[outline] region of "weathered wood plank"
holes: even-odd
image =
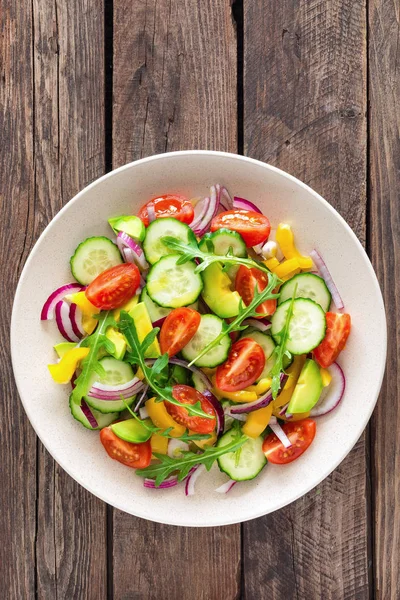
[[[398,500],[400,485],[400,465],[396,442],[400,425],[400,332],[398,323],[400,311],[399,291],[400,253],[400,209],[399,198],[400,176],[400,81],[399,77],[400,61],[400,5],[394,0],[370,0],[369,5],[370,158],[370,252],[384,295],[388,324],[388,348],[387,373],[372,422],[373,496],[374,515],[375,567],[376,598],[388,600],[398,598],[400,587],[399,561],[400,535],[400,511]]]
[[[244,139],[245,153],[280,167],[309,184],[331,202],[343,215],[364,243],[366,236],[366,9],[364,0],[305,1],[279,0],[262,1],[244,0]],[[245,599],[306,599],[367,598],[369,594],[367,512],[368,506],[366,445],[364,435],[351,454],[331,476],[305,497],[285,509],[261,519],[243,525]]]
[[[32,224],[34,208],[34,187],[32,93],[33,80],[32,61],[32,17],[30,5],[16,1],[2,2],[0,9],[0,127],[1,134],[0,159],[1,182],[0,187],[0,277],[0,333],[2,341],[0,353],[0,420],[1,424],[0,447],[1,460],[0,477],[0,559],[1,587],[7,598],[33,598],[35,589],[35,568],[36,484],[36,439],[19,401],[13,378],[10,359],[9,338],[10,317],[14,292],[23,262],[32,242]]]
[[[236,151],[236,44],[229,0],[193,2],[186,0],[131,2],[127,0],[114,0],[114,44],[113,167],[118,166],[132,160],[155,153],[188,148],[205,148]],[[238,597],[240,572],[240,526],[212,530],[179,528],[157,525],[114,510],[113,586],[115,598],[161,598],[165,600],[193,598],[208,600],[232,599]],[[184,577],[177,562],[171,567],[171,556],[184,561]],[[126,548],[133,548],[134,552],[126,552]]]
[[[84,186],[104,172],[104,139],[103,2],[96,0],[89,5],[85,0],[49,3],[42,0],[33,0],[34,26],[34,80],[35,157],[36,187],[33,237],[35,237],[60,208]],[[38,468],[38,517],[36,547],[37,561],[37,598],[55,598],[100,599],[106,597],[107,584],[106,569],[106,507],[69,477],[40,445]]]

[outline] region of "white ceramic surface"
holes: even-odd
[[[386,325],[383,301],[374,271],[362,247],[351,229],[332,207],[310,188],[282,171],[254,160],[224,153],[201,151],[191,151],[159,155],[129,164],[101,178],[82,191],[63,208],[42,234],[29,257],[21,276],[14,303],[11,328],[11,344],[14,372],[22,402],[33,427],[51,455],[72,477],[91,492],[111,505],[134,515],[159,522],[187,526],[214,526],[244,521],[276,510],[297,499],[319,483],[343,460],[359,438],[372,412],[381,386],[386,356]],[[316,246],[325,259],[344,300],[347,311],[351,313],[353,325],[348,344],[339,361],[348,377],[345,396],[340,406],[331,414],[319,419],[316,438],[309,450],[294,463],[283,467],[268,465],[254,481],[238,484],[226,495],[215,493],[215,488],[227,479],[215,466],[210,474],[204,474],[197,480],[195,496],[186,499],[182,485],[168,490],[147,490],[133,471],[108,458],[99,440],[98,433],[86,430],[70,416],[68,405],[69,386],[57,386],[48,375],[47,364],[56,361],[52,345],[61,341],[54,322],[40,322],[40,310],[47,296],[57,287],[72,280],[69,268],[69,258],[80,241],[91,235],[111,235],[106,219],[124,213],[134,213],[148,199],[164,192],[176,192],[191,196],[207,195],[210,185],[217,182],[226,185],[232,194],[247,198],[259,205],[275,226],[282,221],[292,224],[300,249],[306,253]]]

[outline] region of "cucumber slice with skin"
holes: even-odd
[[[230,249],[234,256],[241,257],[247,257],[247,250],[246,245],[241,235],[234,231],[224,228],[222,228],[212,233],[206,233],[199,243],[199,247],[203,252],[216,254],[217,255],[226,256]]]
[[[154,221],[147,227],[145,239],[143,244],[143,248],[147,261],[151,264],[156,264],[162,257],[176,253],[175,251],[167,247],[162,241],[162,237],[171,236],[187,244],[191,241],[196,241],[194,234],[188,225],[173,218],[159,218]]]
[[[127,420],[116,423],[111,426],[112,431],[121,439],[128,442],[135,443],[143,443],[150,439],[151,435],[151,430],[148,429],[136,419],[132,418]]]
[[[301,273],[294,276],[283,285],[280,290],[280,295],[278,299],[278,305],[293,297],[294,290],[297,284],[296,298],[309,298],[321,306],[324,311],[328,311],[331,303],[331,294],[328,289],[324,280],[324,279],[313,273]]]
[[[326,322],[325,313],[319,304],[310,299],[296,298],[293,303],[293,314],[290,320],[286,348],[291,354],[298,355],[309,353],[321,343],[325,336],[326,328]],[[285,325],[287,312],[290,306],[291,298],[278,307],[271,319],[272,326],[271,331],[274,340],[279,344],[282,331]]]
[[[267,460],[262,450],[263,438],[260,436],[254,439],[250,438],[236,451],[228,453],[221,456],[217,459],[220,470],[224,472],[232,479],[236,481],[242,481],[254,479],[267,464]],[[224,433],[217,443],[217,448],[226,445],[232,441],[236,434],[235,429],[231,429]]]
[[[189,363],[212,341],[220,334],[224,325],[224,321],[215,315],[209,314],[201,315],[201,321],[198,329],[196,333],[190,341],[182,350],[182,355]],[[231,343],[231,339],[227,333],[222,339],[219,344],[194,363],[197,367],[205,367],[212,368],[224,362],[228,356]]]
[[[98,374],[94,373],[92,377],[91,386],[97,381],[107,385],[118,385],[129,382],[135,376],[131,366],[127,363],[111,357],[105,357],[99,361],[106,373],[104,377],[100,377]],[[123,400],[103,400],[86,396],[85,399],[86,403],[92,408],[102,413],[121,412],[126,408],[126,405],[131,406],[135,398],[135,396],[125,399],[125,403]]]
[[[81,407],[72,401],[72,396],[70,396],[69,404],[72,416],[78,421],[86,428],[92,430],[98,430],[103,428],[109,425],[118,418],[119,414],[118,412],[114,412],[106,414],[104,414],[88,406],[89,409],[96,420],[98,425],[97,427],[93,427],[84,413]]]
[[[264,368],[262,373],[257,381],[269,377],[272,369],[276,361],[276,355],[273,353],[276,346],[274,341],[270,335],[261,332],[252,328],[250,328],[242,333],[241,338],[245,338],[247,337],[252,339],[262,347],[266,360]],[[285,355],[283,359],[283,366],[285,370],[291,363],[293,359],[290,359]]]
[[[143,242],[145,235],[145,227],[143,223],[139,217],[135,216],[118,216],[120,217],[111,218],[107,221],[115,233],[118,234],[118,232],[123,232],[127,234],[135,240],[139,242]]]
[[[152,300],[148,294],[146,286],[144,287],[141,293],[140,298],[140,302],[144,303],[147,309],[149,315],[152,322],[153,323],[166,317],[170,313],[172,309],[168,308],[163,308],[158,305]],[[196,300],[194,303],[189,305],[188,307],[198,311],[198,303]]]
[[[109,238],[103,236],[101,237],[90,237],[83,241],[76,249],[70,260],[71,271],[76,280],[83,285],[88,285],[101,273],[109,268],[117,265],[123,262],[119,251],[117,247]]]
[[[201,276],[195,272],[196,264],[191,261],[178,265],[177,263],[181,256],[179,255],[170,255],[162,258],[150,269],[147,279],[147,292],[151,299],[160,306],[166,308],[176,308],[189,305],[196,301],[200,294],[203,288],[203,284]]]

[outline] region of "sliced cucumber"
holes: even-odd
[[[217,459],[220,470],[226,473],[232,479],[236,481],[242,481],[254,479],[267,464],[267,460],[262,450],[263,438],[259,436],[255,439],[249,438],[237,451],[228,453],[221,456]],[[236,434],[235,429],[231,429],[224,433],[217,443],[217,448],[229,444],[234,438]]]
[[[146,287],[144,287],[141,293],[140,298],[140,302],[144,303],[146,307],[152,323],[164,318],[170,313],[172,309],[168,308],[163,308],[156,304],[149,296]],[[189,305],[189,308],[193,308],[194,310],[198,310],[198,301],[193,302],[195,303]]]
[[[201,321],[198,330],[191,340],[182,350],[182,356],[189,362],[196,358],[197,355],[212,341],[221,333],[225,321],[214,315],[206,314],[201,316]],[[231,344],[231,339],[227,333],[222,339],[219,344],[194,363],[197,367],[207,367],[212,368],[224,362],[228,356],[229,351]]]
[[[309,299],[297,298],[293,303],[293,313],[289,324],[288,339],[286,343],[286,349],[291,353],[295,355],[299,355],[308,353],[318,346],[325,337],[326,325],[325,313],[319,304]],[[278,307],[271,319],[272,326],[271,330],[272,336],[279,345],[281,334],[285,326],[287,311],[292,301],[289,299]]]
[[[201,393],[208,389],[209,389],[204,383],[203,379],[198,375],[196,373],[192,373],[192,380],[194,388]]]
[[[92,376],[92,386],[95,381],[108,385],[118,385],[129,382],[135,376],[132,368],[129,364],[111,357],[105,357],[99,361],[106,373],[104,377],[100,377],[97,373]],[[120,412],[126,408],[126,403],[129,407],[133,403],[135,396],[125,399],[125,402],[121,400],[112,401],[108,400],[102,400],[86,396],[85,400],[88,405],[101,413]]]
[[[147,291],[150,298],[160,306],[168,308],[175,308],[189,305],[196,301],[202,291],[203,285],[201,276],[195,272],[196,266],[194,262],[190,261],[184,264],[178,265],[177,262],[180,258],[180,255],[172,255],[161,258],[150,270],[147,279]]]
[[[222,228],[212,233],[206,233],[200,242],[199,247],[203,252],[212,253],[217,255],[226,256],[230,249],[234,256],[241,257],[247,257],[247,250],[246,245],[241,235],[234,231],[224,228]]]
[[[86,239],[78,246],[70,260],[71,271],[76,280],[83,285],[88,285],[101,273],[107,269],[123,262],[119,251],[117,247],[109,238],[103,236],[101,237],[91,237]]]
[[[139,217],[135,216],[118,216],[120,217],[111,218],[107,221],[111,227],[116,234],[119,232],[124,232],[137,241],[142,242],[145,236],[145,227],[143,223]]]
[[[328,289],[324,280],[324,279],[313,273],[300,273],[289,280],[281,287],[278,302],[280,304],[293,297],[295,287],[297,286],[296,293],[296,298],[309,298],[321,306],[324,311],[328,311],[331,303],[331,294]]]
[[[104,414],[90,407],[87,407],[90,411],[97,422],[98,426],[97,427],[93,427],[84,413],[82,409],[79,405],[72,401],[72,394],[70,397],[69,404],[72,416],[78,421],[86,428],[92,430],[98,430],[109,425],[118,418],[119,414],[118,412],[114,412],[106,414]]]
[[[173,237],[186,244],[195,239],[194,233],[189,226],[173,218],[159,218],[152,222],[147,229],[143,247],[147,261],[151,264],[155,264],[161,258],[170,254],[174,254],[174,250],[170,249],[162,242],[162,238],[168,236]]]

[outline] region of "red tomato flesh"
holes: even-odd
[[[223,391],[232,392],[242,390],[253,383],[260,377],[265,365],[265,355],[263,350],[260,345],[250,338],[242,338],[233,344],[229,353],[227,360],[221,365],[217,367],[216,376],[216,384],[219,389]]]
[[[160,337],[160,345],[162,354],[167,352],[170,357],[178,353],[192,338],[195,334],[200,324],[201,318],[200,314],[195,310],[184,307],[172,310],[166,318],[161,328]]]
[[[202,410],[207,414],[214,418],[209,418],[189,415],[187,409],[165,401],[165,407],[172,418],[178,423],[193,431],[203,434],[213,433],[216,425],[215,411],[211,404],[201,393],[187,385],[180,384],[174,386],[172,395],[177,400],[183,404],[194,404],[200,402]]]
[[[267,217],[257,212],[240,209],[235,209],[223,212],[214,217],[211,223],[211,231],[213,232],[222,228],[226,228],[238,232],[242,237],[247,247],[254,246],[266,241],[270,233],[271,227],[270,223]]]
[[[190,224],[194,217],[194,209],[192,203],[183,196],[167,194],[152,199],[141,208],[138,215],[146,227],[149,225],[149,217],[147,207],[150,203],[154,209],[156,218],[160,218],[173,217],[178,220],[185,223]]]
[[[121,307],[131,298],[135,295],[140,283],[140,273],[138,267],[133,264],[121,264],[108,269],[96,277],[92,283],[87,288],[85,292],[86,297],[93,305],[102,310],[109,310]]]
[[[316,424],[314,420],[308,419],[301,420],[294,422],[287,422],[281,427],[293,445],[289,449],[285,447],[275,434],[268,435],[264,440],[262,449],[268,461],[274,464],[287,464],[295,460],[304,453],[311,444],[315,436],[316,430]]]
[[[255,287],[257,286],[258,293],[262,291],[268,286],[268,276],[264,273],[256,268],[248,268],[243,265],[241,265],[237,273],[235,281],[235,288],[236,290],[242,298],[246,306],[250,304],[253,299]],[[276,311],[277,299],[271,299],[265,301],[257,307],[256,312],[260,314],[260,318],[271,315]]]
[[[150,464],[152,454],[150,442],[149,440],[143,443],[137,444],[128,442],[121,439],[111,430],[111,427],[105,427],[100,432],[100,439],[106,451],[110,457],[127,466],[133,468],[145,468]]]
[[[344,348],[351,329],[351,318],[349,314],[340,314],[328,312],[326,314],[326,319],[327,327],[325,337],[318,347],[314,349],[313,353],[316,360],[321,367],[326,368],[333,364],[336,360],[339,354]]]

